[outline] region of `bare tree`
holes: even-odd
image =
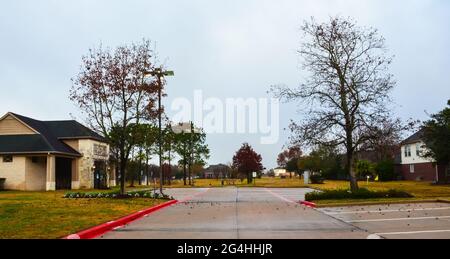
[[[366,133],[370,137],[367,142],[363,143],[360,149],[364,151],[375,151],[376,155],[377,162],[385,160],[394,159],[397,153],[399,153],[400,148],[402,139],[404,139],[404,133],[408,133],[414,130],[419,121],[410,120],[407,122],[405,122],[397,118],[398,119],[387,118],[386,120],[382,121],[374,127],[369,129],[370,131]]]
[[[345,148],[346,154],[347,169],[351,180],[351,190],[358,190],[358,184],[354,167],[354,153],[358,146],[366,142],[371,137],[369,132],[389,116],[388,108],[389,94],[395,84],[392,75],[387,72],[393,58],[387,55],[385,40],[376,29],[360,27],[353,20],[339,17],[332,17],[328,23],[318,23],[313,19],[305,21],[301,29],[304,37],[299,52],[303,60],[303,68],[308,76],[300,87],[294,89],[283,86],[273,87],[272,91],[279,97],[287,101],[300,100],[306,118],[300,123],[292,122],[290,128],[293,133],[292,142],[295,144],[339,146]]]
[[[119,163],[120,175],[121,193],[125,194],[125,173],[129,157],[137,141],[136,127],[143,122],[154,120],[161,111],[155,106],[158,96],[159,85],[155,83],[147,83],[144,77],[145,72],[153,69],[154,67],[151,61],[153,53],[149,41],[144,41],[140,44],[132,44],[128,46],[120,46],[114,50],[99,48],[90,50],[88,54],[82,58],[82,63],[79,74],[73,79],[74,83],[69,96],[81,109],[86,116],[91,127],[104,135],[110,143]]]

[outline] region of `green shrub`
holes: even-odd
[[[377,164],[376,168],[379,178],[380,181],[392,181],[397,179],[397,175],[395,172],[395,168],[394,161],[390,160],[384,160]]]
[[[362,188],[355,192],[351,192],[350,190],[336,190],[316,191],[311,193],[307,193],[305,197],[307,201],[328,200],[353,199],[362,199],[385,198],[411,198],[415,197],[406,192],[392,189],[387,191],[372,191]]]
[[[310,180],[312,184],[323,184],[325,180],[323,176],[319,174],[314,174],[310,176]]]
[[[366,179],[367,176],[370,176],[373,180],[375,177],[376,171],[375,169],[376,165],[367,160],[360,160],[356,162],[356,164],[355,169],[358,176],[362,178]]]

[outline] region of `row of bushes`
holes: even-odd
[[[378,180],[382,182],[398,180],[401,177],[395,169],[395,162],[390,159],[386,159],[388,160],[383,160],[377,163],[373,163],[367,160],[360,160],[356,162],[355,166],[355,170],[357,173],[357,177],[362,180],[365,180],[367,176],[371,176],[372,180],[378,177]],[[345,168],[344,168],[340,158],[335,162],[331,162],[325,163],[314,171],[321,171],[320,176],[328,180],[348,180],[349,176]]]
[[[125,195],[120,195],[120,192],[116,191],[117,192],[88,192],[84,193],[80,192],[70,192],[65,194],[63,198],[74,199],[87,199],[116,198],[138,198],[161,199],[169,199],[173,200],[174,198],[166,194],[153,193],[153,192],[148,190],[144,190],[142,191],[130,191]]]
[[[413,198],[414,196],[406,192],[393,189],[386,191],[372,191],[362,188],[355,192],[352,192],[348,190],[334,190],[316,191],[311,193],[307,193],[305,197],[307,201],[330,200],[353,199],[361,199],[384,198]]]

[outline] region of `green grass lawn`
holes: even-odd
[[[27,192],[5,191],[0,193],[0,239],[51,239],[60,238],[73,233],[125,216],[143,209],[151,207],[164,202],[164,200],[142,199],[127,199],[123,200],[105,199],[63,199],[64,192]]]

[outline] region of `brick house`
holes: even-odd
[[[217,165],[212,165],[203,171],[203,178],[206,179],[219,179],[230,178],[230,176],[231,170],[229,166],[223,164],[219,164]]]
[[[433,159],[424,157],[423,155],[425,150],[426,150],[426,146],[422,139],[424,131],[422,130],[413,135],[402,142],[401,147],[401,169],[402,175],[405,180],[425,181],[442,182],[446,182],[448,175],[448,169],[444,166],[437,165]]]
[[[101,189],[117,185],[114,167],[109,165],[109,146],[103,137],[79,123],[75,121],[40,121],[12,113],[8,113],[0,118],[0,179],[4,179],[4,189],[31,191],[48,191],[64,189]]]

